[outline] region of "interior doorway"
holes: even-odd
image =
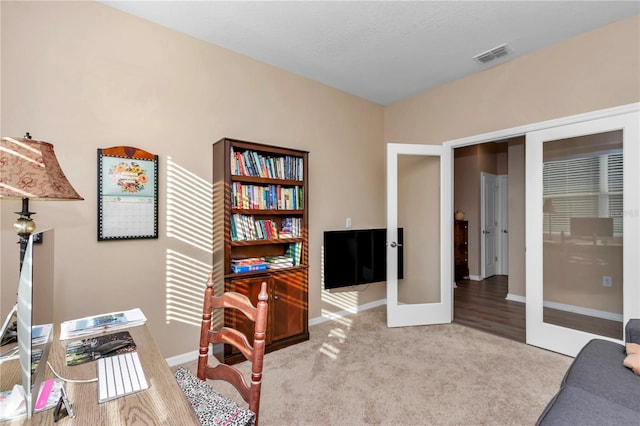
[[[524,137],[515,137],[496,141],[490,141],[454,149],[454,210],[464,210],[469,230],[468,244],[469,280],[457,281],[454,299],[454,321],[467,325],[474,323],[480,328],[521,342],[525,342],[524,301],[509,294],[509,262],[516,262],[515,273],[520,269],[524,275],[524,269],[517,266],[524,265],[524,249],[517,246],[512,249],[509,245],[510,211],[509,183],[512,178],[517,192],[519,185],[524,192],[524,168],[519,166],[524,162]],[[524,223],[524,196],[513,212],[517,217],[514,223]],[[516,277],[515,282],[520,281],[524,289],[524,282]]]
[[[507,275],[509,270],[509,202],[508,183],[510,179],[509,158],[510,140],[504,140],[497,142],[488,142],[454,149],[454,211],[463,211],[468,222],[468,239],[467,243],[469,279],[479,281],[495,275]]]

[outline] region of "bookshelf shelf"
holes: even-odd
[[[265,351],[270,352],[308,339],[308,179],[308,152],[235,139],[225,138],[213,143],[213,205],[214,222],[213,231],[214,245],[220,245],[220,250],[214,254],[213,269],[216,293],[234,291],[244,294],[255,304],[262,282],[268,282],[269,312]],[[223,320],[225,324],[252,334],[251,325],[240,316],[227,315]],[[222,362],[232,363],[245,360],[241,354],[225,347],[224,352],[218,355]],[[268,265],[266,270],[250,270],[255,263]],[[281,233],[292,236],[275,238]]]
[[[306,241],[302,238],[282,238],[280,239],[268,239],[256,240],[236,241],[232,241],[231,244],[232,247],[250,246],[261,245],[287,244],[289,244],[296,242],[302,242]]]
[[[274,272],[272,271],[252,271],[254,272],[233,273],[227,274],[223,277],[228,280],[234,280],[240,278],[256,277],[261,277],[265,275],[265,272]],[[300,271],[306,271],[306,265],[302,265],[300,266],[296,266],[288,268],[283,268],[276,271],[279,273],[291,272]]]
[[[285,185],[288,186],[303,186],[305,182],[297,180],[275,179],[249,176],[231,175],[230,180],[234,182],[241,182],[250,184],[254,183],[261,184]]]
[[[290,215],[303,215],[305,214],[304,210],[282,210],[260,209],[243,209],[231,208],[230,211],[233,214],[254,215],[279,215],[283,216]]]

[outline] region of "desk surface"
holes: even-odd
[[[128,329],[135,342],[147,380],[151,386],[147,390],[100,404],[97,401],[97,382],[83,383],[66,383],[66,389],[76,415],[75,420],[66,416],[55,424],[53,420],[53,409],[37,413],[29,420],[24,417],[1,425],[78,425],[200,425],[196,415],[179,386],[171,370],[162,356],[154,340],[145,325]],[[67,341],[61,341],[56,338],[52,344],[49,361],[58,374],[67,379],[91,379],[97,377],[96,361],[76,366],[66,367],[65,348]],[[0,389],[11,389],[14,383],[20,383],[19,362],[16,360],[2,363]],[[54,377],[48,367],[45,374],[47,378]]]

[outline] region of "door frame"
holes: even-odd
[[[526,135],[529,132],[570,124],[629,113],[640,113],[640,102],[629,104],[563,117],[500,130],[485,133],[462,138],[445,141],[442,145],[451,151],[451,156],[453,157],[452,149],[478,144],[503,140]],[[640,282],[635,290],[635,295],[640,294]],[[454,175],[454,171],[452,167],[451,174],[451,183],[453,186]],[[520,298],[526,303],[526,296],[515,295]],[[453,239],[453,234],[450,232],[450,238]]]

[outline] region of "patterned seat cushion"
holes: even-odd
[[[255,418],[255,414],[246,408],[242,408],[238,404],[213,390],[209,384],[201,380],[190,371],[180,366],[176,372],[175,376],[179,384],[190,403],[203,426],[223,425],[228,426],[243,426],[254,425]]]

